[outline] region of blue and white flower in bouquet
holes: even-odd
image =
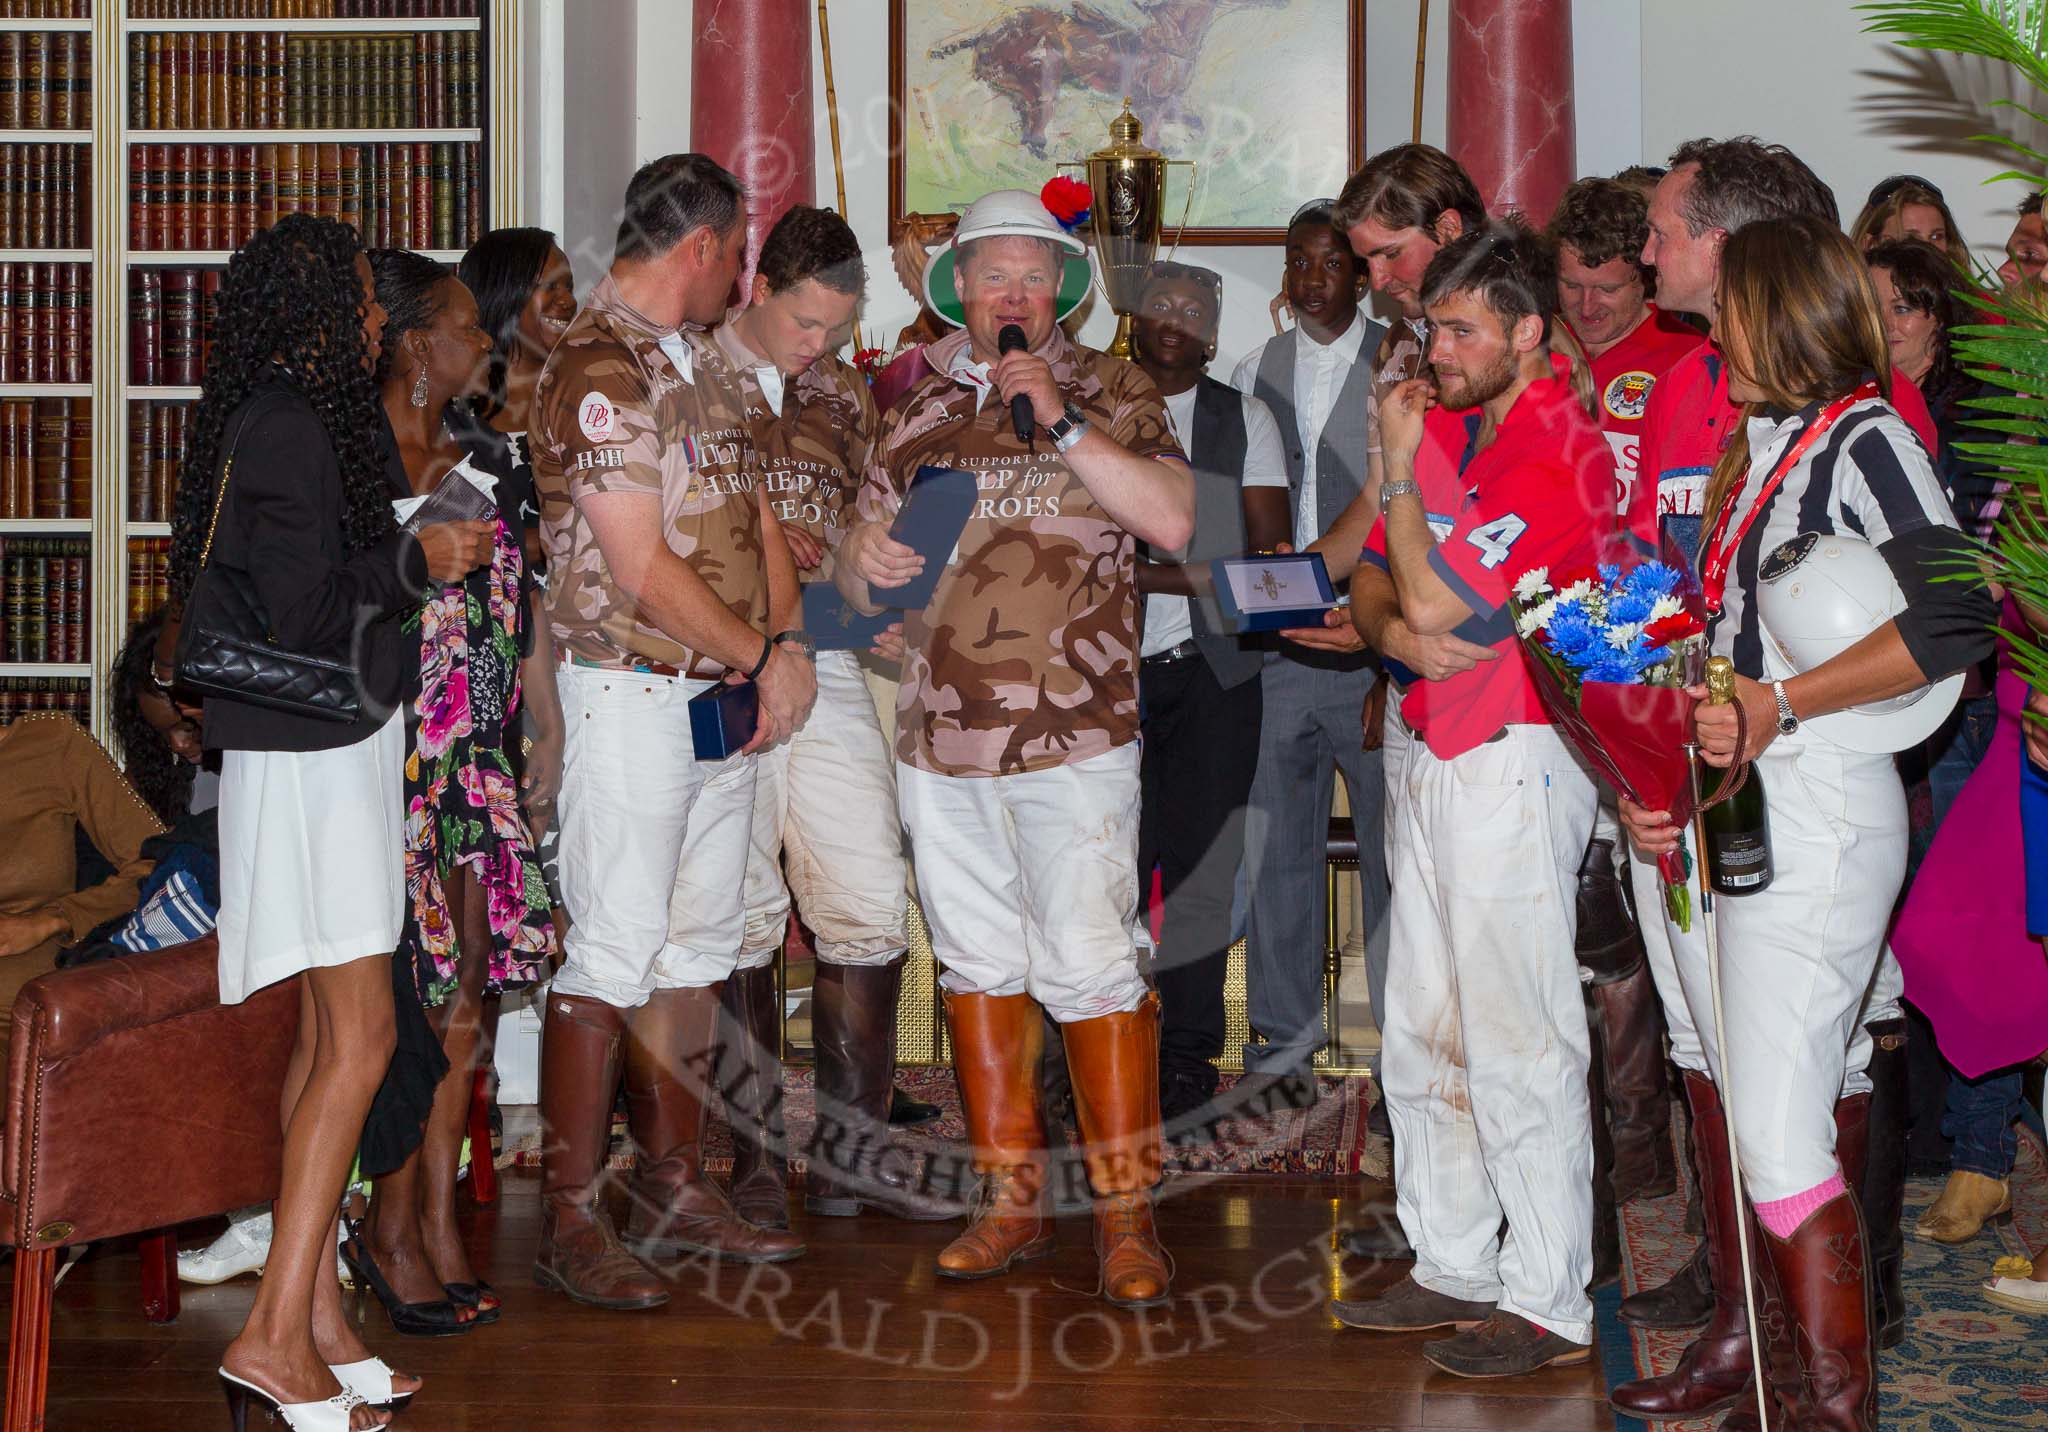
[[[1704,633],[1704,623],[1677,594],[1685,573],[1662,562],[1643,562],[1625,570],[1614,563],[1553,576],[1546,566],[1524,572],[1513,584],[1512,601],[1518,635],[1555,659],[1571,681],[1672,686],[1685,684],[1689,644]]]

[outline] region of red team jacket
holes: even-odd
[[[1696,554],[1701,538],[1704,490],[1715,463],[1732,438],[1740,418],[1740,407],[1729,399],[1727,367],[1718,347],[1706,341],[1672,365],[1650,398],[1640,443],[1638,471],[1642,479],[1633,486],[1625,524],[1631,535],[1655,548],[1661,529],[1669,529],[1680,552]],[[1935,427],[1924,398],[1910,379],[1894,368],[1892,404],[1932,455],[1939,446]]]
[[[1595,416],[1613,450],[1616,468],[1618,511],[1628,511],[1638,466],[1640,443],[1653,393],[1670,368],[1706,341],[1702,335],[1650,305],[1645,318],[1625,337],[1589,363],[1595,389]]]
[[[1530,568],[1585,559],[1598,535],[1616,530],[1614,461],[1608,443],[1576,399],[1565,360],[1553,358],[1553,378],[1533,382],[1518,398],[1488,448],[1474,453],[1481,413],[1431,410],[1415,472],[1437,546],[1430,556],[1431,568],[1463,599],[1474,614],[1455,634],[1498,651],[1499,658],[1439,682],[1418,680],[1409,685],[1400,705],[1401,717],[1440,759],[1449,760],[1486,742],[1506,724],[1548,724],[1548,718],[1524,667],[1507,599],[1514,580]],[[1361,558],[1387,570],[1383,520],[1372,530]]]

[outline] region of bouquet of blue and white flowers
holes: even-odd
[[[1524,573],[1514,582],[1513,599],[1518,635],[1540,655],[1554,658],[1559,675],[1578,684],[1590,682],[1686,686],[1685,660],[1706,630],[1703,618],[1678,594],[1687,574],[1663,562],[1645,562],[1625,570],[1615,564],[1602,564],[1588,572],[1566,574],[1554,585],[1548,568],[1538,567]]]

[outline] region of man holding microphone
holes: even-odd
[[[972,472],[978,493],[949,567],[924,610],[905,613],[906,660],[897,716],[898,806],[912,840],[919,896],[937,957],[980,1189],[967,1230],[938,1256],[943,1277],[992,1277],[1053,1248],[1044,1212],[1045,1140],[1035,1101],[1044,1008],[1062,1027],[1096,1207],[1096,1241],[1106,1297],[1123,1306],[1165,1301],[1169,1272],[1152,1220],[1151,1191],[1161,1171],[1158,1002],[1140,976],[1135,939],[1139,794],[1135,541],[1178,551],[1193,533],[1193,485],[1155,385],[1136,367],[1071,343],[1057,325],[1064,267],[1086,255],[1033,194],[998,190],[973,204],[926,282],[955,284],[966,330],[930,345],[932,370],[885,413],[853,530],[842,541],[835,580],[851,604],[870,613],[923,568],[924,557],[890,536],[889,523],[922,466]]]

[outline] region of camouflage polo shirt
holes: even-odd
[[[1009,408],[992,389],[983,393],[952,371],[967,358],[968,337],[963,331],[930,347],[932,372],[904,394],[882,418],[876,452],[856,507],[862,520],[890,518],[920,466],[933,465],[975,471],[981,495],[928,607],[905,620],[907,653],[898,701],[897,757],[915,768],[970,778],[1033,771],[1090,759],[1138,738],[1134,538],[1110,518],[1042,433],[1028,448],[1013,433]],[[1172,435],[1163,403],[1151,379],[1133,365],[1073,344],[1057,330],[1041,349],[1063,392],[1097,428],[1138,456],[1184,458]]]
[[[870,462],[879,418],[867,383],[857,369],[828,353],[793,381],[784,379],[781,412],[774,411],[758,375],[763,362],[739,339],[729,320],[714,333],[721,352],[741,379],[749,425],[761,470],[761,482],[779,523],[808,531],[826,551],[819,567],[798,572],[803,582],[830,581],[837,547],[852,513],[854,501]]]
[[[737,617],[765,633],[768,621],[768,590],[756,489],[758,478],[739,377],[705,335],[659,328],[624,302],[608,275],[551,353],[536,390],[529,440],[549,566],[548,613],[556,640],[568,656],[607,665],[658,662],[699,677],[720,676],[725,668],[650,622],[610,571],[583,509],[585,499],[608,492],[644,492],[660,497],[666,544],[702,578]]]

